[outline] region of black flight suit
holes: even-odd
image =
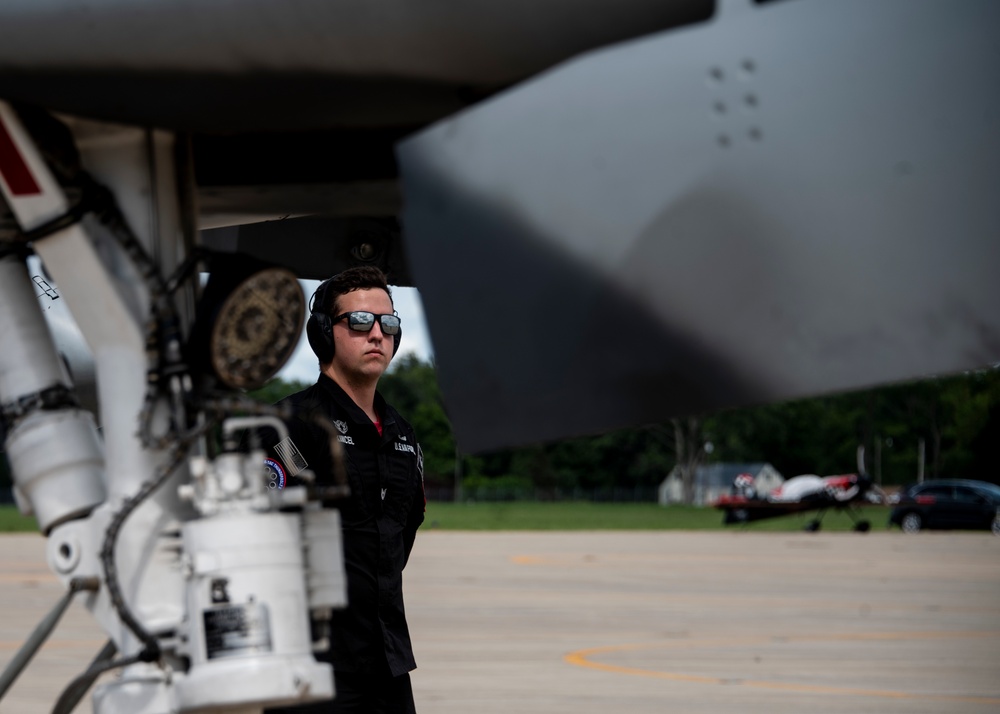
[[[294,407],[296,417],[288,423],[289,435],[315,475],[318,484],[334,483],[329,444],[330,433],[312,421],[315,415],[333,424],[344,451],[351,494],[349,499],[338,502],[342,523],[345,567],[347,577],[348,607],[333,612],[329,651],[315,655],[334,666],[338,690],[335,704],[351,696],[350,687],[366,689],[366,683],[379,683],[380,689],[399,682],[409,694],[409,677],[401,677],[416,667],[405,617],[402,589],[402,572],[413,546],[416,531],[424,519],[423,458],[412,427],[377,393],[374,406],[381,419],[382,435],[368,417],[331,378],[321,374],[316,384],[279,402]],[[270,457],[279,458],[273,447],[278,437],[264,438]],[[328,702],[315,711],[335,711]],[[300,713],[314,710],[309,707],[287,710]],[[390,704],[385,711],[401,711]],[[359,710],[376,711],[370,706]]]

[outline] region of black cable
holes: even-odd
[[[70,683],[64,693],[56,703],[53,709],[53,714],[70,714],[78,701],[70,703],[70,694],[75,694],[83,684],[85,680],[89,680],[88,688],[98,676],[113,669],[124,667],[145,661],[141,653],[132,656],[95,664],[85,672]]]
[[[108,640],[91,662],[86,671],[69,683],[62,692],[53,709],[53,714],[70,714],[93,684],[101,673],[108,670],[100,666],[111,663],[111,659],[117,651],[117,647],[112,640]]]
[[[114,556],[118,536],[125,521],[132,512],[155,491],[164,484],[185,459],[192,443],[198,438],[215,426],[216,422],[210,421],[197,427],[184,436],[175,446],[169,460],[151,480],[142,485],[135,495],[125,500],[122,507],[112,518],[107,528],[100,555],[110,600],[121,620],[144,645],[143,649],[137,656],[139,661],[154,661],[160,657],[160,648],[157,639],[142,626],[129,609],[121,590]]]
[[[166,281],[165,286],[167,293],[172,294],[193,275],[199,263],[205,262],[213,255],[212,251],[200,246],[195,246],[188,256],[174,271]]]

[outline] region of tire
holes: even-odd
[[[917,512],[909,512],[903,516],[900,522],[901,530],[906,533],[917,533],[923,528],[923,519]]]
[[[991,530],[994,535],[1000,536],[1000,513],[999,511],[992,521],[991,526]]]

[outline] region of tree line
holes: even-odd
[[[968,478],[1000,483],[1000,367],[848,393],[696,415],[594,435],[476,455],[458,454],[434,366],[410,354],[400,357],[380,382],[380,392],[411,422],[422,445],[425,459],[425,481],[430,497],[452,499],[488,493],[538,498],[597,497],[625,493],[652,500],[659,484],[676,465],[688,483],[698,465],[716,462],[768,462],[786,477],[807,473],[826,475],[857,472],[857,447],[864,446],[865,470],[883,485],[906,484],[923,478]],[[276,379],[250,396],[269,404],[309,385]],[[6,497],[11,479],[5,458],[0,458],[0,494]]]
[[[955,477],[1000,482],[1000,367],[843,394],[714,412],[600,434],[476,455],[458,454],[434,366],[412,355],[401,356],[380,382],[380,391],[413,425],[425,454],[425,483],[431,497],[468,497],[486,489],[541,498],[620,492],[651,494],[676,465],[688,479],[699,464],[718,462],[768,462],[786,477],[807,473],[826,475],[856,472],[858,447],[863,446],[866,471],[883,485],[904,484],[923,478]],[[270,403],[307,385],[275,380],[253,396]]]

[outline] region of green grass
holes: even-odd
[[[722,512],[714,509],[683,506],[664,507],[649,503],[624,504],[620,503],[565,502],[551,503],[529,502],[504,502],[450,503],[433,501],[428,503],[424,528],[491,531],[520,530],[701,530],[798,531],[814,518],[814,514],[798,514],[742,526],[722,526]],[[0,506],[0,532],[38,532],[35,518],[21,515],[14,506]],[[831,511],[823,518],[823,531],[851,531],[853,523],[846,514]],[[884,530],[889,512],[887,508],[863,508],[864,517],[871,521],[873,530]]]
[[[675,506],[664,507],[649,503],[634,504],[575,502],[541,503],[537,502],[464,503],[428,502],[424,527],[451,530],[711,530],[790,531],[802,530],[816,514],[798,514],[754,523],[747,526],[722,526],[723,512],[710,508]],[[845,513],[830,512],[823,517],[822,531],[851,531],[854,523]],[[884,529],[890,512],[885,508],[871,507],[862,509],[863,517],[871,521],[873,531]]]
[[[11,505],[0,505],[0,533],[9,532],[38,532],[38,527],[36,519],[32,516],[23,516],[16,507]]]

